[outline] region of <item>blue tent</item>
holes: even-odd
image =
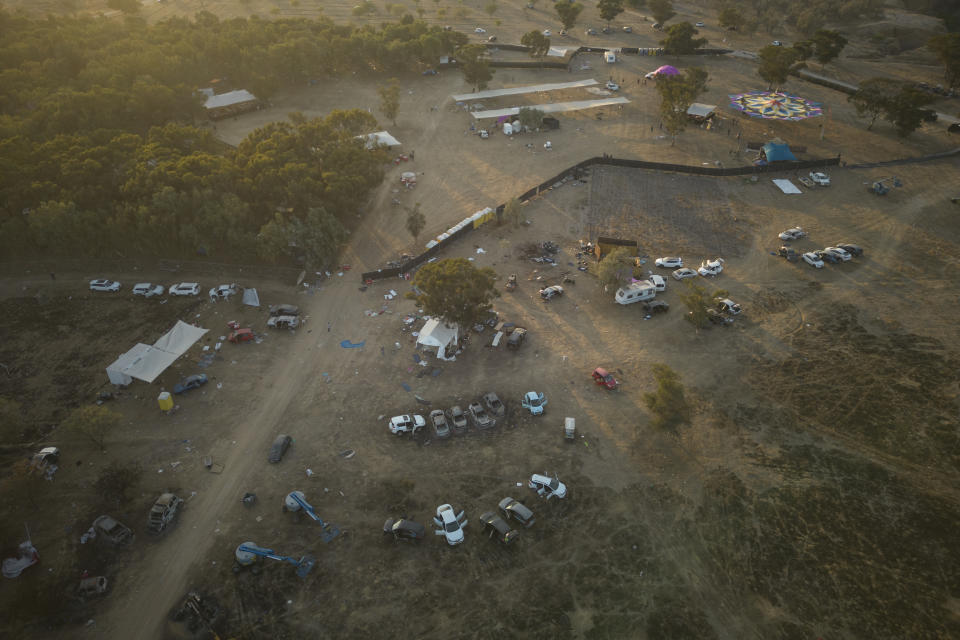
[[[788,161],[796,161],[797,159],[791,151],[786,143],[782,141],[778,142],[770,141],[762,147],[762,154],[767,162]]]

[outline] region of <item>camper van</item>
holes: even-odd
[[[616,61],[616,56],[615,52],[611,51],[607,51],[606,53],[605,51],[604,58],[606,63],[615,63]]]
[[[647,280],[642,282],[635,282],[628,285],[617,290],[615,297],[617,303],[624,305],[650,300],[654,298],[656,294],[656,286]]]

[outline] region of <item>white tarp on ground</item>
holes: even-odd
[[[219,108],[258,100],[253,94],[246,90],[235,90],[229,92],[209,97],[205,103],[205,108],[210,109]]]
[[[357,138],[365,138],[367,141],[365,147],[370,150],[378,145],[383,145],[387,147],[401,146],[401,143],[387,131],[380,131],[368,134],[365,136],[357,136]]]
[[[244,288],[242,300],[244,305],[255,307],[259,307],[260,303],[258,294],[255,288]]]
[[[135,378],[151,383],[171,364],[205,334],[208,330],[193,326],[179,320],[175,326],[152,345],[138,344],[120,357],[107,368],[108,377],[113,384],[127,385]]]
[[[537,109],[546,113],[551,113],[564,112],[629,103],[630,101],[623,97],[618,97],[606,99],[567,102],[533,105],[528,108]],[[473,112],[472,114],[475,119],[496,118],[504,116],[517,115],[520,109],[519,107],[512,107],[503,109],[489,110]]]
[[[695,117],[706,118],[710,116],[716,109],[716,105],[711,105],[700,103],[692,103],[687,111],[687,115]]]
[[[449,360],[446,351],[448,349],[454,350],[457,341],[458,333],[456,326],[452,328],[442,323],[437,319],[429,319],[420,331],[417,340],[417,344],[421,344],[425,346],[437,348],[437,358],[444,360]]]
[[[552,46],[548,49],[547,56],[556,57],[564,57],[571,49],[567,47],[556,47]]]
[[[782,192],[786,194],[801,194],[802,192],[799,188],[794,185],[790,180],[786,179],[773,179],[774,184],[779,187]]]
[[[594,79],[587,79],[578,81],[524,86],[511,88],[492,90],[486,90],[468,94],[453,95],[452,98],[459,102],[510,95],[516,95],[539,92],[590,86],[600,84]]]

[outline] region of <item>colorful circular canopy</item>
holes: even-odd
[[[800,97],[780,92],[762,91],[756,91],[748,93],[729,95],[731,106],[752,117],[795,121],[822,115],[822,107],[820,103],[813,102]]]
[[[658,75],[679,75],[680,72],[674,67],[670,65],[663,65],[654,71],[653,74]]]

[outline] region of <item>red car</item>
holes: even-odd
[[[619,383],[612,374],[608,373],[605,369],[597,367],[593,372],[592,377],[596,384],[612,390],[617,388]]]
[[[254,339],[255,335],[252,329],[248,328],[243,328],[233,331],[228,337],[229,342],[240,343],[250,341]]]

